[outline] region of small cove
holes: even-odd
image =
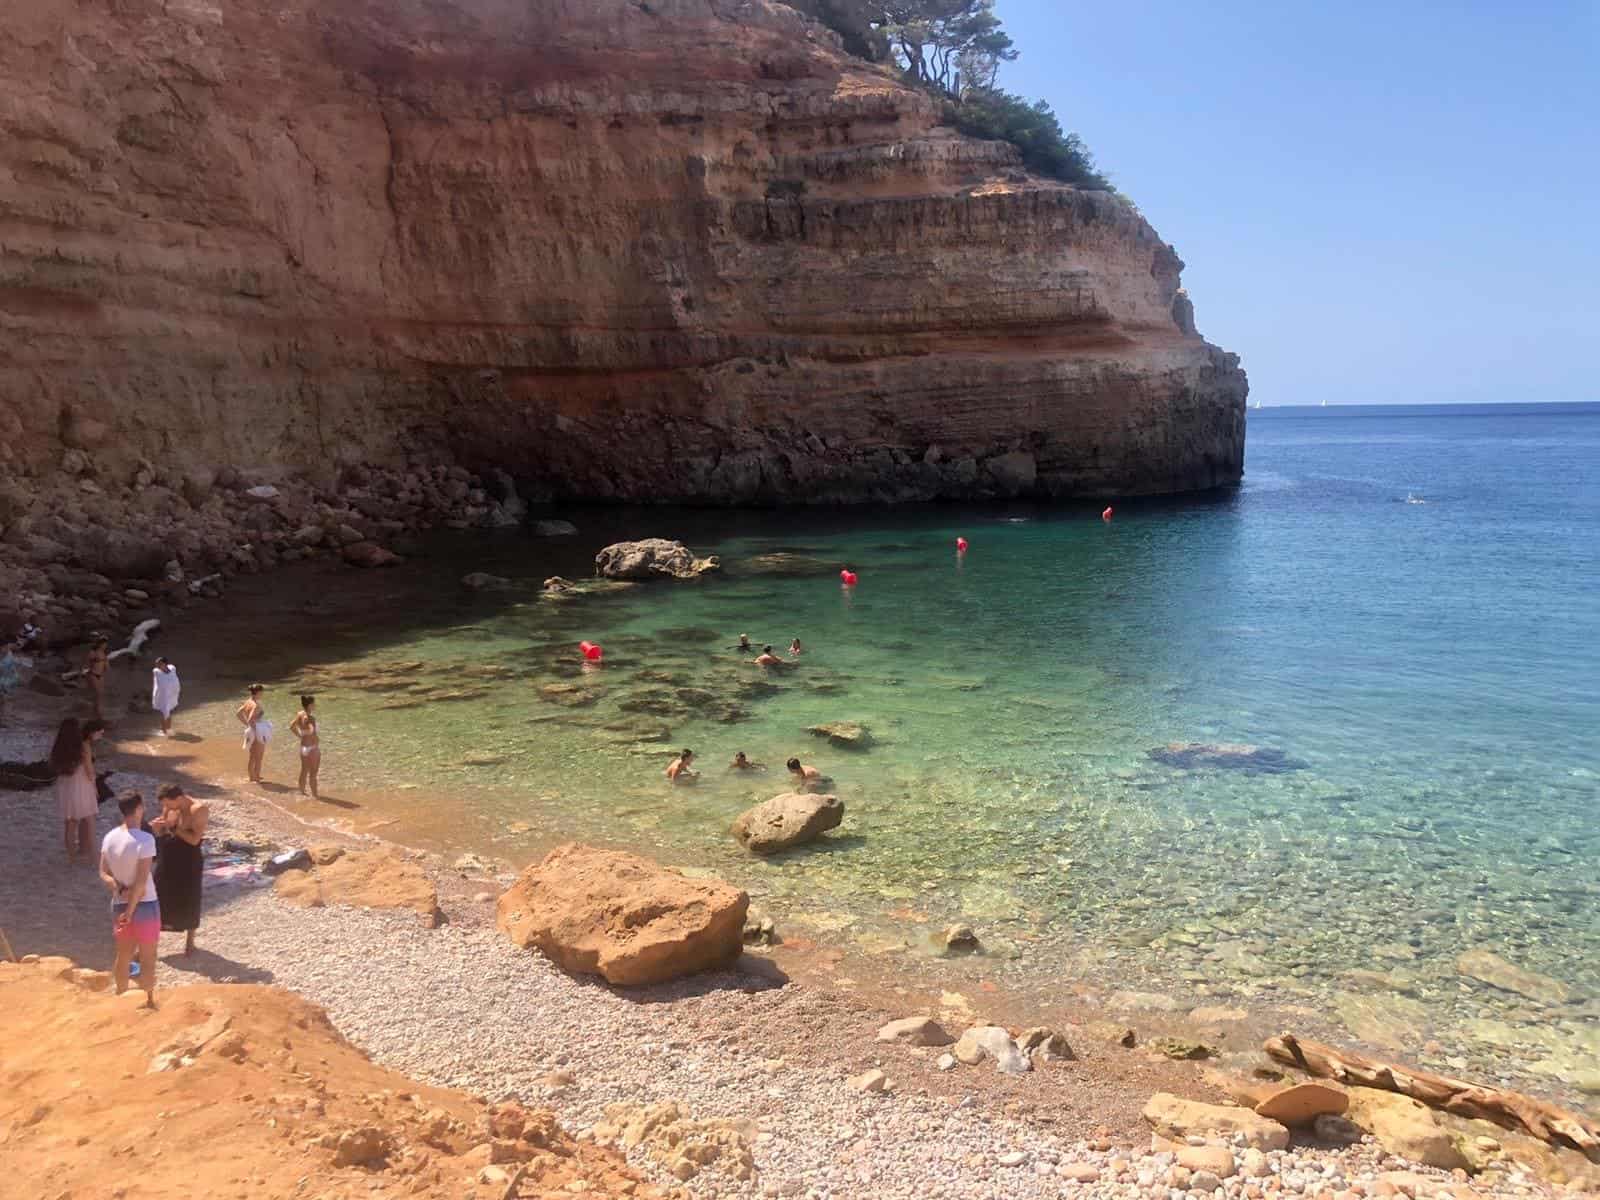
[[[1303,1006],[1390,1053],[1433,1043],[1426,1061],[1569,1088],[1600,1059],[1600,821],[1597,495],[1600,415],[1516,416],[1309,416],[1252,417],[1249,478],[1239,493],[1195,502],[1126,504],[1105,524],[1094,506],[794,512],[575,511],[579,538],[465,535],[432,539],[429,555],[392,572],[355,574],[324,564],[238,582],[225,615],[204,610],[162,643],[185,667],[187,729],[228,737],[233,694],[260,678],[280,730],[268,775],[292,783],[293,757],[284,729],[299,690],[318,693],[328,754],[324,789],[374,796],[401,840],[521,861],[558,840],[604,839],[738,880],[792,932],[929,966],[928,934],[957,919],[979,928],[994,976],[1021,987],[1074,978],[1205,1002]],[[782,761],[793,753],[825,769],[848,807],[845,827],[821,845],[767,862],[748,859],[725,833],[738,811],[785,788]],[[606,541],[664,535],[724,558],[725,572],[694,583],[622,589],[559,602],[538,594],[548,574],[579,578]],[[1458,973],[1458,956],[1483,947],[1568,986],[1557,1005],[1486,986]],[[1245,744],[1283,752],[1231,767],[1151,755],[1171,743]],[[798,634],[809,648],[795,667],[768,675],[733,651],[741,631],[781,647]],[[869,726],[875,744],[853,753],[809,736],[807,726],[841,719]],[[699,752],[700,784],[672,790],[661,773],[678,746]],[[476,569],[510,578],[507,591],[470,593],[458,580]],[[575,648],[586,637],[607,647],[604,667],[586,671]],[[771,769],[757,778],[724,769],[740,748]],[[839,587],[842,565],[860,572],[858,588]]]

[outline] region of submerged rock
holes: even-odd
[[[844,814],[844,804],[837,796],[786,792],[746,811],[734,821],[731,831],[745,848],[757,854],[768,854],[811,841],[841,824]]]
[[[663,539],[646,539],[640,541],[616,543],[601,550],[595,557],[596,574],[603,578],[617,580],[646,580],[658,578],[691,579],[720,568],[720,561],[714,556],[703,559],[696,558],[682,543]]]
[[[546,537],[573,536],[578,533],[577,527],[569,521],[548,519],[533,521],[531,529],[535,536]]]
[[[1274,774],[1305,769],[1309,765],[1302,760],[1291,758],[1281,749],[1242,744],[1172,743],[1148,751],[1149,757],[1158,762],[1181,769],[1234,769],[1257,774]]]
[[[662,982],[727,963],[740,954],[749,900],[745,892],[715,879],[692,879],[640,856],[568,843],[525,870],[497,902],[497,927],[523,948],[537,948],[569,972],[599,975],[615,985],[640,985]]]
[[[831,722],[812,726],[807,729],[813,736],[827,739],[830,745],[845,749],[865,750],[873,744],[873,738],[868,727],[855,722]]]
[[[343,547],[342,556],[349,565],[364,568],[380,568],[398,565],[403,561],[399,555],[371,541],[359,541]]]
[[[484,572],[471,572],[461,578],[461,585],[471,590],[495,590],[510,587],[512,583],[509,579]]]
[[[1574,998],[1572,988],[1554,978],[1523,969],[1488,950],[1476,949],[1462,954],[1457,961],[1457,969],[1459,974],[1503,991],[1514,993],[1547,1005],[1559,1005],[1567,1003]]]

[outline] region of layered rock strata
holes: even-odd
[[[173,485],[191,471],[295,472],[326,488],[341,466],[505,468],[536,497],[746,503],[1169,492],[1236,482],[1242,469],[1245,381],[1236,360],[1196,334],[1175,251],[1119,196],[1075,190],[1027,176],[1010,146],[967,139],[940,125],[936,102],[842,51],[833,33],[771,0],[445,0],[233,0],[13,1],[0,28],[0,469],[20,484],[0,504],[8,555],[22,555],[14,525],[87,477],[109,524],[129,523],[124,491],[142,476]]]

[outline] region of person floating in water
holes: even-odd
[[[752,653],[753,647],[750,637],[746,632],[739,635],[738,646],[735,648],[742,653]]]
[[[807,765],[803,765],[797,757],[792,757],[787,762],[786,766],[792,777],[797,790],[804,792],[809,790],[813,785],[821,783],[824,777],[817,768]]]
[[[763,771],[767,769],[765,764],[753,762],[747,758],[745,752],[739,750],[730,764],[730,769],[746,771],[752,770]]]
[[[675,784],[689,782],[698,778],[698,773],[690,768],[695,755],[691,749],[683,749],[680,754],[666,769],[666,775],[669,781]]]
[[[782,660],[774,654],[772,645],[765,645],[760,655],[750,661],[754,665],[769,667],[782,665]]]
[[[801,641],[797,636],[792,641],[789,647],[789,653],[791,657],[798,657],[803,653],[803,649]]]

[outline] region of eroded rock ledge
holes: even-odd
[[[482,0],[478,3],[126,0],[114,5],[15,0],[0,34],[0,469],[32,497],[89,474],[112,524],[130,522],[114,501],[140,473],[179,478],[188,470],[293,471],[326,488],[340,467],[508,469],[529,498],[766,503],[1169,492],[1237,482],[1242,469],[1245,381],[1235,359],[1196,334],[1175,251],[1123,200],[1030,178],[1008,145],[970,141],[941,126],[930,99],[841,51],[833,34],[770,0]],[[15,512],[0,515],[13,557]]]

